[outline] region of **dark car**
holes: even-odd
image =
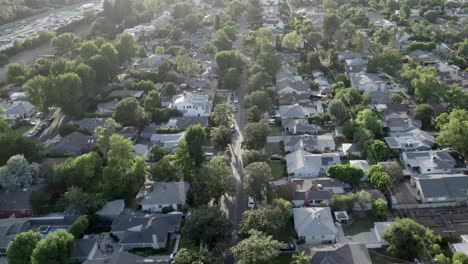
[[[295,251],[296,247],[295,244],[291,243],[287,243],[289,244],[283,244],[280,248],[281,251]]]
[[[270,159],[273,160],[282,160],[282,156],[277,154],[272,154],[274,155],[271,155]]]

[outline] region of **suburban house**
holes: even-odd
[[[306,104],[310,102],[310,100],[311,94],[303,94],[289,93],[286,93],[282,94],[278,94],[278,99],[279,105],[285,105],[302,104]]]
[[[303,249],[307,255],[311,257],[310,261],[307,263],[316,264],[368,264],[372,264],[370,256],[365,244],[351,243],[347,243],[345,244],[341,244],[327,245],[308,248]]]
[[[344,187],[344,183],[338,180],[329,178],[319,178],[315,179],[293,179],[286,183],[291,185],[296,189],[293,195],[292,202],[294,207],[311,206],[319,206],[323,203],[326,203],[328,205],[332,195],[337,194],[341,194],[345,192]]]
[[[343,156],[349,156],[351,155],[357,157],[361,157],[362,155],[362,144],[361,142],[357,142],[355,143],[343,143],[341,149],[342,147],[342,152]]]
[[[367,160],[349,160],[349,164],[353,166],[357,167],[363,170],[364,174],[364,177],[360,179],[362,180],[360,181],[369,181],[368,174],[368,170],[370,165],[369,164]]]
[[[278,29],[284,29],[285,25],[285,23],[278,17],[269,17],[263,19],[263,24],[262,22],[263,27],[265,27],[273,30]]]
[[[414,128],[414,129],[407,132],[396,132],[390,133],[390,137],[385,137],[385,140],[390,149],[396,149],[402,151],[426,151],[431,150],[435,142],[434,137],[428,133],[418,128]]]
[[[457,172],[455,168],[456,162],[454,158],[445,150],[430,150],[428,151],[423,151],[403,152],[401,155],[401,159],[404,164],[408,167],[412,173],[423,174],[455,173],[453,172]]]
[[[68,135],[67,135],[60,140],[57,145],[54,146],[53,151],[57,153],[73,153],[79,155],[90,152],[96,144],[96,137],[83,134],[79,132],[74,132]]]
[[[149,158],[149,154],[150,150],[148,146],[144,144],[134,144],[133,146],[133,150],[136,156],[142,157],[146,159],[144,160],[148,160]]]
[[[128,127],[124,127],[116,133],[127,139],[134,139],[137,137],[138,133],[138,128],[137,128],[133,126],[126,126]]]
[[[170,118],[168,122],[164,125],[164,127],[169,128],[173,128],[182,129],[184,130],[193,125],[200,125],[203,127],[207,127],[209,123],[209,117],[207,116],[183,116],[181,117],[174,117]]]
[[[120,249],[127,251],[134,248],[150,248],[157,249],[166,248],[169,241],[171,241],[173,235],[179,232],[180,225],[182,220],[182,215],[178,214],[161,214],[157,215],[145,216],[121,215],[119,216],[112,222],[111,231],[113,235],[118,237]]]
[[[210,116],[212,107],[212,102],[207,94],[200,94],[189,92],[182,93],[184,94],[174,96],[171,104],[169,107],[177,110],[181,112],[185,116]]]
[[[36,113],[36,109],[32,104],[27,101],[19,101],[11,103],[1,104],[0,103],[0,108],[4,108],[2,115],[6,120],[11,122],[13,123],[16,121],[25,119],[29,118],[35,114]]]
[[[125,208],[125,201],[120,199],[119,200],[115,200],[107,202],[105,206],[96,212],[96,214],[99,218],[101,220],[108,221],[112,221],[120,215],[122,214]]]
[[[186,182],[159,182],[148,185],[143,191],[138,193],[136,199],[139,205],[143,211],[154,212],[158,213],[163,212],[163,209],[167,207],[171,208],[174,210],[180,210],[183,205],[185,205],[188,189],[189,191],[189,184]]]
[[[418,50],[411,51],[407,56],[413,60],[422,63],[430,63],[439,62],[439,58],[432,53],[432,52],[420,50],[421,49],[416,49]]]
[[[128,33],[132,34],[135,38],[136,40],[140,40],[142,38],[149,37],[155,34],[156,30],[156,28],[152,25],[137,25],[136,27],[130,28],[124,30],[124,33]]]
[[[284,141],[284,149],[286,153],[293,152],[302,148],[307,151],[314,152],[335,151],[336,147],[334,139],[332,134],[315,135],[311,135],[305,134],[307,135],[294,136],[286,137]]]
[[[97,249],[97,242],[96,244],[97,239],[95,238],[87,238],[85,239],[76,239],[74,240],[72,252],[70,258],[70,263],[82,263],[85,261],[92,259],[96,253]]]
[[[449,243],[449,247],[450,251],[454,254],[458,252],[468,255],[468,235],[464,234],[466,235],[460,235],[460,242],[458,243]]]
[[[305,244],[332,244],[336,243],[337,229],[335,226],[331,212],[329,207],[306,207],[302,208],[293,208],[293,212],[294,224],[295,230],[300,240],[303,240]]]
[[[468,176],[463,174],[434,174],[436,175],[413,176],[411,179],[411,184],[417,191],[417,200],[423,203],[436,203],[457,202],[466,201],[468,198],[467,194],[468,190]]]
[[[282,120],[289,119],[303,119],[313,115],[314,114],[319,113],[323,113],[323,109],[322,106],[315,108],[313,107],[307,107],[297,104],[293,104],[295,105],[283,105],[279,106],[279,113],[281,117]]]
[[[80,120],[74,121],[70,121],[69,124],[76,125],[79,129],[80,130],[85,131],[91,134],[94,134],[97,127],[102,126],[104,126],[107,119],[108,118],[101,118],[95,117],[97,118],[84,118]]]
[[[386,82],[380,78],[377,74],[363,72],[359,72],[361,73],[352,74],[350,79],[351,83],[351,86],[357,88],[359,91],[364,92],[368,91],[366,92],[384,91],[386,87]]]
[[[388,133],[395,132],[406,132],[412,130],[416,128],[421,128],[421,121],[413,119],[414,118],[409,117],[407,113],[406,112],[394,113],[396,112],[391,112],[387,114],[383,117],[382,123],[383,131]]]
[[[183,138],[185,133],[183,132],[179,132],[181,133],[173,134],[153,134],[150,139],[152,145],[156,144],[162,147],[171,151],[175,149],[177,146],[179,141]]]
[[[12,102],[21,101],[27,101],[27,99],[26,92],[14,92],[10,94],[9,97]]]
[[[292,79],[290,79],[286,78],[276,82],[276,86],[278,90],[277,94],[279,95],[288,94],[298,94],[300,95],[311,94],[310,88],[308,84],[307,83],[303,81],[301,76],[296,76]]]
[[[141,60],[134,63],[133,66],[139,70],[142,71],[150,71],[157,67],[165,60],[172,60],[176,58],[173,55],[169,54],[154,54],[150,55],[146,58],[141,59]]]
[[[113,99],[113,100],[108,102],[100,103],[97,105],[97,109],[96,113],[101,114],[112,114],[116,112],[116,108],[119,101],[118,99]]]
[[[143,97],[144,93],[144,91],[130,90],[125,89],[121,90],[115,90],[111,92],[108,96],[114,98],[118,98],[133,97],[139,99]]]
[[[307,134],[311,135],[316,134],[319,130],[320,132],[320,127],[317,125],[313,124],[309,124],[308,120],[306,119],[286,119],[282,124],[283,127],[286,132],[287,133],[291,135],[298,135]]]
[[[368,62],[363,59],[359,57],[355,58],[345,59],[345,71],[348,77],[349,77],[354,73],[367,72],[367,68]]]
[[[154,134],[156,133],[157,129],[161,128],[161,126],[154,123],[149,123],[140,133],[140,139],[149,141],[153,135]]]
[[[286,159],[288,175],[292,177],[307,178],[316,178],[320,176],[320,175],[324,175],[329,166],[341,163],[340,158],[338,153],[313,154],[304,150],[305,149],[300,149],[296,151],[286,155]]]

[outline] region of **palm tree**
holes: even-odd
[[[311,257],[307,255],[306,255],[305,251],[302,251],[300,254],[293,256],[293,262],[292,260],[291,264],[308,264],[311,259]]]

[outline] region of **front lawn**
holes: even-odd
[[[268,157],[268,159],[271,155],[275,154],[279,155],[283,155],[284,153],[284,148],[282,143],[280,142],[275,142],[271,143],[267,143],[265,146],[265,153]]]
[[[270,129],[268,135],[269,136],[282,136],[282,127],[275,125],[270,125],[269,127]]]
[[[217,96],[214,98],[213,105],[214,106],[216,106],[218,104],[227,103],[227,97]]]
[[[280,178],[284,176],[285,168],[286,170],[286,165],[280,161],[269,161],[268,163],[271,169],[273,178],[275,180]]]
[[[348,224],[344,224],[342,225],[344,233],[344,235],[349,236],[355,235],[364,232],[369,232],[371,228],[373,228],[374,224],[374,220],[372,216],[368,214],[353,214],[350,216],[351,220]]]

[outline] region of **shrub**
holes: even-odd
[[[164,214],[167,214],[174,211],[173,207],[169,206],[168,207],[164,207],[162,210],[163,215]]]

